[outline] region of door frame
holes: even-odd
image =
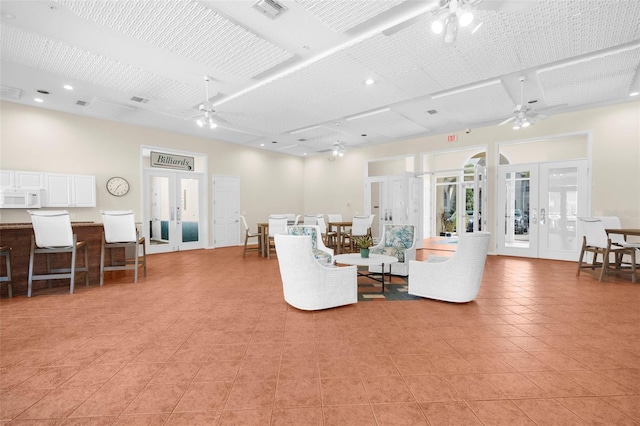
[[[145,238],[146,249],[149,254],[181,250],[188,250],[205,248],[209,248],[210,235],[209,231],[208,188],[208,154],[204,153],[178,150],[146,145],[140,145],[140,180],[141,184],[140,199],[140,208],[142,220],[141,233]],[[198,176],[200,181],[199,186],[199,199],[201,200],[199,206],[199,242],[196,244],[191,243],[181,244],[176,250],[167,248],[162,251],[151,245],[151,241],[147,224],[150,219],[150,214],[147,201],[149,187],[148,189],[147,172],[157,172],[182,173],[186,176]],[[150,167],[150,151],[179,155],[194,157],[194,167],[195,171],[182,171],[168,168]]]
[[[500,142],[496,144],[493,153],[493,160],[495,175],[494,183],[492,186],[493,221],[492,236],[495,254],[500,254],[497,235],[498,226],[503,226],[498,215],[499,205],[498,195],[499,191],[499,177],[500,157],[503,156],[508,159],[510,157],[505,153],[503,153],[502,147],[511,145],[522,144],[530,144],[542,141],[552,141],[578,137],[582,137],[586,138],[586,156],[582,155],[577,155],[574,157],[553,158],[548,161],[541,161],[534,164],[547,163],[558,163],[568,161],[573,161],[586,160],[587,170],[587,179],[586,192],[587,202],[586,209],[588,216],[592,210],[592,195],[593,175],[592,171],[593,143],[592,131],[578,131],[546,136]],[[578,253],[576,256],[573,260],[577,259]]]
[[[241,245],[244,243],[241,238],[242,233],[240,219],[239,220],[240,212],[240,204],[241,206],[240,197],[241,196],[240,187],[241,177],[234,175],[223,175],[215,174],[211,176],[212,190],[212,199],[211,204],[212,212],[213,247],[227,247]],[[234,210],[235,214],[234,222],[237,230],[235,234],[235,239],[233,240],[233,244],[230,244],[219,246],[217,242],[216,231],[216,221],[219,217],[217,212],[221,209],[216,209],[216,188],[215,181],[220,178],[233,179],[238,182],[238,191],[232,209]]]

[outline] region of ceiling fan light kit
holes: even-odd
[[[208,86],[210,78],[209,76],[204,76],[205,84],[205,100],[199,107],[200,112],[204,115],[196,120],[196,124],[201,128],[208,127],[212,130],[218,127],[218,125],[214,119],[215,111],[213,108],[212,104],[209,100]]]
[[[439,8],[434,13],[438,16],[431,24],[431,30],[436,34],[442,34],[444,31],[444,43],[449,44],[455,42],[457,37],[458,27],[468,27],[474,21],[473,8],[480,0],[441,0]],[[482,24],[480,21],[472,30],[472,34],[476,32]]]

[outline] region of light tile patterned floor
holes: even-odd
[[[458,305],[427,300],[403,301],[376,300],[324,311],[305,312],[289,307],[283,300],[276,259],[260,259],[254,252],[243,259],[239,248],[231,248],[149,256],[148,277],[133,285],[131,274],[108,277],[104,286],[77,287],[77,294],[69,295],[66,287],[39,292],[31,300],[22,295],[0,301],[0,424],[89,425],[365,425],[552,425],[640,425],[640,285],[615,276],[601,284],[588,274],[575,277],[576,263],[489,256],[480,296],[474,303]]]

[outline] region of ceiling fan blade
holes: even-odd
[[[535,119],[544,120],[548,118],[549,118],[549,116],[535,112],[532,112],[528,115],[533,118]]]
[[[476,5],[479,10],[491,10],[503,12],[518,11],[524,11],[536,6],[539,0],[521,0],[517,1],[503,0],[483,0]]]
[[[558,109],[564,108],[569,106],[569,104],[568,103],[564,103],[562,104],[558,104],[550,106],[543,108],[539,108],[535,110],[538,112],[543,112],[552,111]]]
[[[430,12],[427,12],[414,17],[393,26],[387,29],[382,31],[382,34],[386,36],[391,36],[402,30],[411,26],[425,19],[426,15],[430,14]]]
[[[516,119],[516,118],[517,117],[513,116],[509,118],[500,123],[499,122],[499,126],[506,124]]]

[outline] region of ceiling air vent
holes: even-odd
[[[7,99],[20,100],[22,90],[18,88],[9,87],[9,86],[0,85],[0,97],[3,98]]]
[[[287,8],[274,0],[258,0],[253,6],[253,8],[259,11],[269,18],[274,19],[287,10]]]
[[[426,112],[430,115],[438,114],[437,113],[437,111],[435,110],[427,110]]]
[[[76,105],[83,106],[85,106],[89,103],[86,101],[78,100],[77,102],[76,100]]]
[[[150,100],[145,98],[134,96],[130,98],[130,100],[135,102],[142,103],[146,103]]]

